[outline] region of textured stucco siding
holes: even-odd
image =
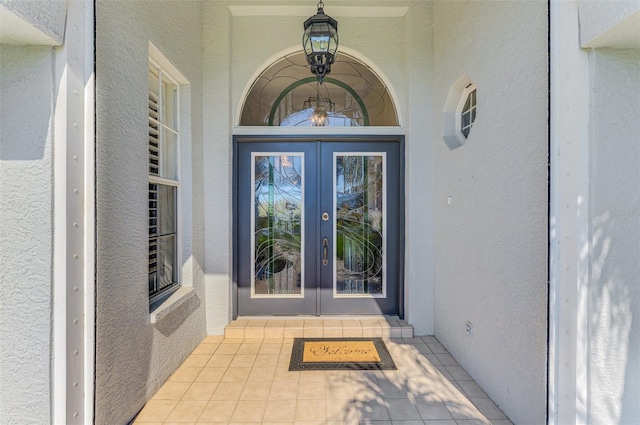
[[[232,234],[230,204],[221,200],[231,200],[231,153],[232,127],[238,120],[236,114],[243,101],[242,95],[256,76],[280,56],[300,48],[303,16],[233,16],[227,7],[234,2],[205,2],[203,14],[204,87],[205,105],[205,161],[208,165],[205,171],[205,209],[212,212],[205,227],[207,284],[207,321],[209,333],[221,333],[230,318],[230,295],[232,267],[230,255]],[[382,74],[397,97],[397,107],[406,131],[406,226],[412,228],[406,239],[405,292],[409,301],[405,306],[406,317],[420,334],[433,332],[433,220],[429,210],[432,198],[433,155],[429,135],[434,119],[429,98],[432,83],[430,2],[409,2],[407,15],[401,17],[379,18],[348,16],[339,18],[340,46]]]
[[[30,26],[37,31],[43,34],[45,38],[50,40],[52,44],[59,45],[63,43],[65,27],[67,6],[66,1],[62,0],[0,0],[0,5],[23,21],[25,25]],[[29,29],[24,29],[20,30],[16,28],[17,32],[13,34],[7,34],[7,41],[22,43],[23,35],[30,33]],[[0,28],[0,33],[4,32]]]
[[[51,47],[0,46],[0,189],[0,424],[49,423],[51,419],[51,366],[53,219],[53,143],[54,61]]]
[[[634,44],[637,48],[640,44],[640,30],[639,26],[640,10],[640,0],[578,0],[580,27],[580,41],[583,46],[599,45],[605,47],[617,47],[612,44]],[[627,24],[622,28],[616,29],[623,21],[636,18]],[[621,30],[624,34],[615,34]]]
[[[132,418],[167,378],[205,336],[203,261],[202,159],[202,117],[200,1],[98,1],[96,6],[97,20],[97,67],[96,72],[97,98],[97,295],[96,400],[95,420],[97,424],[125,423]],[[197,295],[155,324],[150,324],[148,292],[148,147],[148,42],[153,43],[191,84],[183,92],[182,111],[191,116],[191,127],[183,117],[181,157],[182,183],[182,270],[184,282],[193,284]]]
[[[596,425],[613,424],[640,424],[640,315],[640,153],[638,112],[640,108],[640,50],[613,50],[599,49],[590,52],[591,92],[590,107],[591,111],[590,140],[590,191],[589,195],[590,235],[589,300],[588,326],[590,339],[589,352],[589,423]]]
[[[441,123],[437,123],[435,143],[435,298],[435,334],[461,364],[509,417],[516,424],[540,424],[545,422],[546,406],[547,305],[547,29],[547,7],[546,2],[436,1],[433,6],[435,75],[434,109],[442,111],[450,87],[464,73],[477,85],[477,119],[465,144],[451,152],[443,141]],[[469,320],[473,326],[473,336],[466,335],[465,324]]]

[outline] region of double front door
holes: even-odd
[[[398,314],[401,295],[402,263],[401,234],[403,230],[401,163],[401,140],[386,141],[373,139],[315,141],[236,139],[235,194],[237,313],[242,316],[263,315]]]

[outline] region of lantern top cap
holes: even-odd
[[[310,26],[315,23],[327,23],[332,26],[337,30],[337,21],[324,13],[324,3],[321,1],[317,3],[317,11],[316,15],[309,17],[304,23],[304,28],[306,29]]]

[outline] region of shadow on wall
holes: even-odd
[[[6,161],[13,160],[21,161],[40,160],[44,158],[47,145],[53,138],[53,110],[56,100],[57,90],[53,91],[53,58],[50,47],[42,46],[13,46],[5,45],[0,47],[0,69],[2,76],[0,83],[0,145],[0,160]]]
[[[640,393],[640,329],[634,315],[640,313],[640,291],[638,284],[640,249],[637,245],[640,234],[640,209],[616,210],[604,211],[591,222],[591,263],[588,307],[589,311],[590,344],[589,351],[589,384],[592,393],[591,404],[597,403],[598,412],[589,411],[598,416],[592,420],[614,421],[620,424],[633,424],[640,423],[640,411],[637,404]]]

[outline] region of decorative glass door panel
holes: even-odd
[[[304,270],[303,266],[304,226],[304,178],[304,153],[283,153],[279,155],[256,153],[252,153],[253,179],[253,221],[252,262],[254,266],[252,270],[252,297],[304,297]]]
[[[401,169],[402,145],[401,140],[358,139],[350,141],[285,140],[273,141],[255,139],[235,141],[234,199],[234,246],[237,313],[242,316],[263,315],[376,314],[399,314],[402,277],[402,260],[401,237],[403,217]]]
[[[382,297],[386,296],[384,234],[386,227],[385,222],[385,184],[386,153],[334,153],[334,250],[334,291],[336,296],[367,297],[365,296]]]

